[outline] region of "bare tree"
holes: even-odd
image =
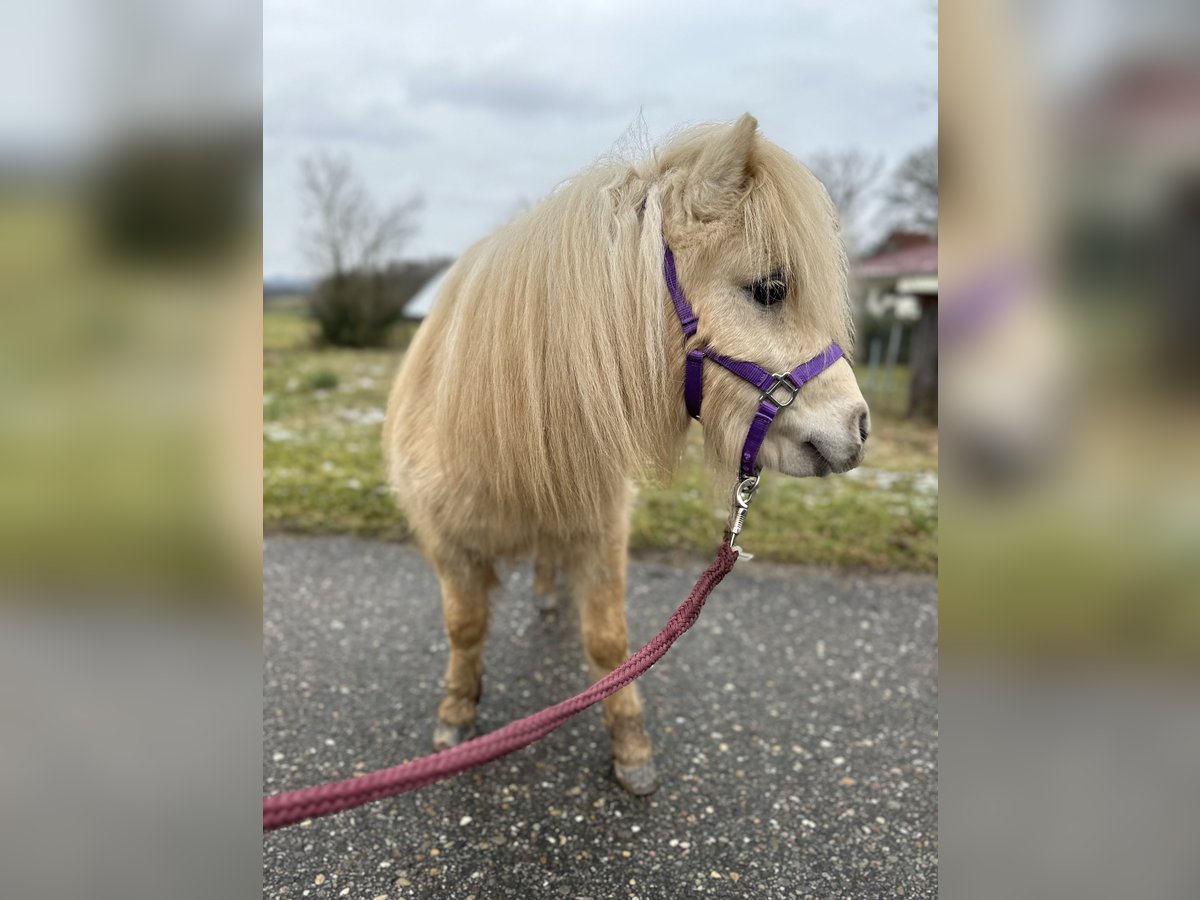
[[[930,144],[913,151],[900,163],[893,175],[886,196],[887,205],[892,216],[895,226],[935,235],[938,231],[938,204],[939,190],[938,145],[936,140]]]
[[[883,170],[884,161],[882,156],[869,154],[858,148],[837,151],[820,150],[811,159],[810,168],[826,188],[839,215],[843,236],[848,252],[855,255],[862,237],[860,232],[862,215]]]
[[[346,158],[322,154],[301,161],[301,190],[305,214],[300,233],[300,246],[321,276],[311,301],[311,312],[319,327],[322,342],[338,346],[363,347],[384,345],[403,313],[403,306],[413,294],[412,279],[397,279],[391,270],[402,249],[415,230],[415,215],[422,202],[418,195],[382,209],[373,200]]]
[[[415,215],[423,203],[419,195],[385,208],[378,207],[354,172],[347,157],[321,154],[303,159],[301,165],[301,189],[304,207],[304,220],[299,236],[303,252],[323,275],[337,277],[353,272],[365,272],[375,270],[395,258],[415,231]]]

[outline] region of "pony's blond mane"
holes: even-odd
[[[668,475],[677,460],[688,421],[680,397],[683,363],[682,340],[662,278],[664,208],[669,221],[681,170],[720,126],[702,126],[683,133],[644,162],[607,158],[559,187],[555,193],[470,249],[451,270],[433,310],[411,346],[396,392],[424,391],[425,397],[392,397],[405,406],[398,429],[437,438],[422,456],[446,477],[488,484],[487,494],[500,505],[515,496],[546,525],[566,528],[612,500],[613,487],[630,475]],[[745,238],[803,282],[806,301],[821,305],[816,313],[847,347],[850,329],[843,252],[827,221],[813,222],[815,211],[827,217],[829,199],[814,178],[778,147],[760,140],[752,186],[743,204]],[[420,462],[411,458],[405,463],[393,462],[392,480],[423,477]]]

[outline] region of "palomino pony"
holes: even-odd
[[[474,730],[495,560],[533,555],[542,591],[560,567],[580,615],[583,647],[594,678],[602,677],[629,656],[624,599],[631,478],[668,475],[681,454],[690,420],[684,398],[685,349],[708,346],[782,373],[835,342],[849,348],[851,325],[844,253],[829,196],[809,170],[758,134],[756,120],[747,113],[733,124],[692,128],[642,163],[606,162],[581,173],[541,203],[470,248],[449,272],[433,310],[417,332],[392,388],[383,436],[389,480],[439,578],[450,652],[433,744],[440,749],[461,742]],[[847,361],[830,362],[778,416],[753,462],[797,477],[842,472],[859,464],[868,427],[867,408]],[[716,365],[703,368],[703,430],[709,463],[733,473],[761,395],[758,389]],[[658,786],[638,688],[631,684],[604,702],[603,719],[610,734],[617,780],[633,794],[648,794]],[[664,254],[669,246],[681,286],[698,318],[698,329],[682,341],[664,276]]]

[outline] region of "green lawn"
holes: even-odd
[[[387,392],[412,326],[398,328],[394,349],[371,351],[312,349],[312,326],[294,310],[271,310],[264,314],[264,524],[268,530],[313,533],[341,533],[402,539],[409,535],[401,512],[395,506],[385,486],[379,444]],[[797,480],[767,474],[741,543],[745,549],[765,559],[871,569],[935,572],[937,563],[937,434],[933,429],[877,416],[865,466],[848,476]],[[720,537],[726,510],[701,463],[700,428],[694,427],[684,461],[670,484],[643,485],[639,490],[631,535],[632,550],[677,550],[708,555]]]

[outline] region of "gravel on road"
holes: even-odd
[[[779,897],[935,897],[937,892],[937,619],[935,578],[904,575],[860,575],[742,561],[713,595],[698,623],[641,682],[663,785],[654,796],[639,799],[624,794],[612,778],[608,741],[597,710],[589,710],[534,746],[448,782],[264,836],[264,896],[275,898],[574,898]],[[428,753],[446,652],[436,577],[413,547],[352,539],[273,536],[266,540],[264,564],[264,792],[276,792],[384,767]],[[574,613],[567,604],[551,615],[535,608],[528,564],[504,569],[495,594],[479,723],[481,733],[575,693],[588,683]],[[632,643],[638,647],[658,630],[707,563],[633,560],[627,598]]]

